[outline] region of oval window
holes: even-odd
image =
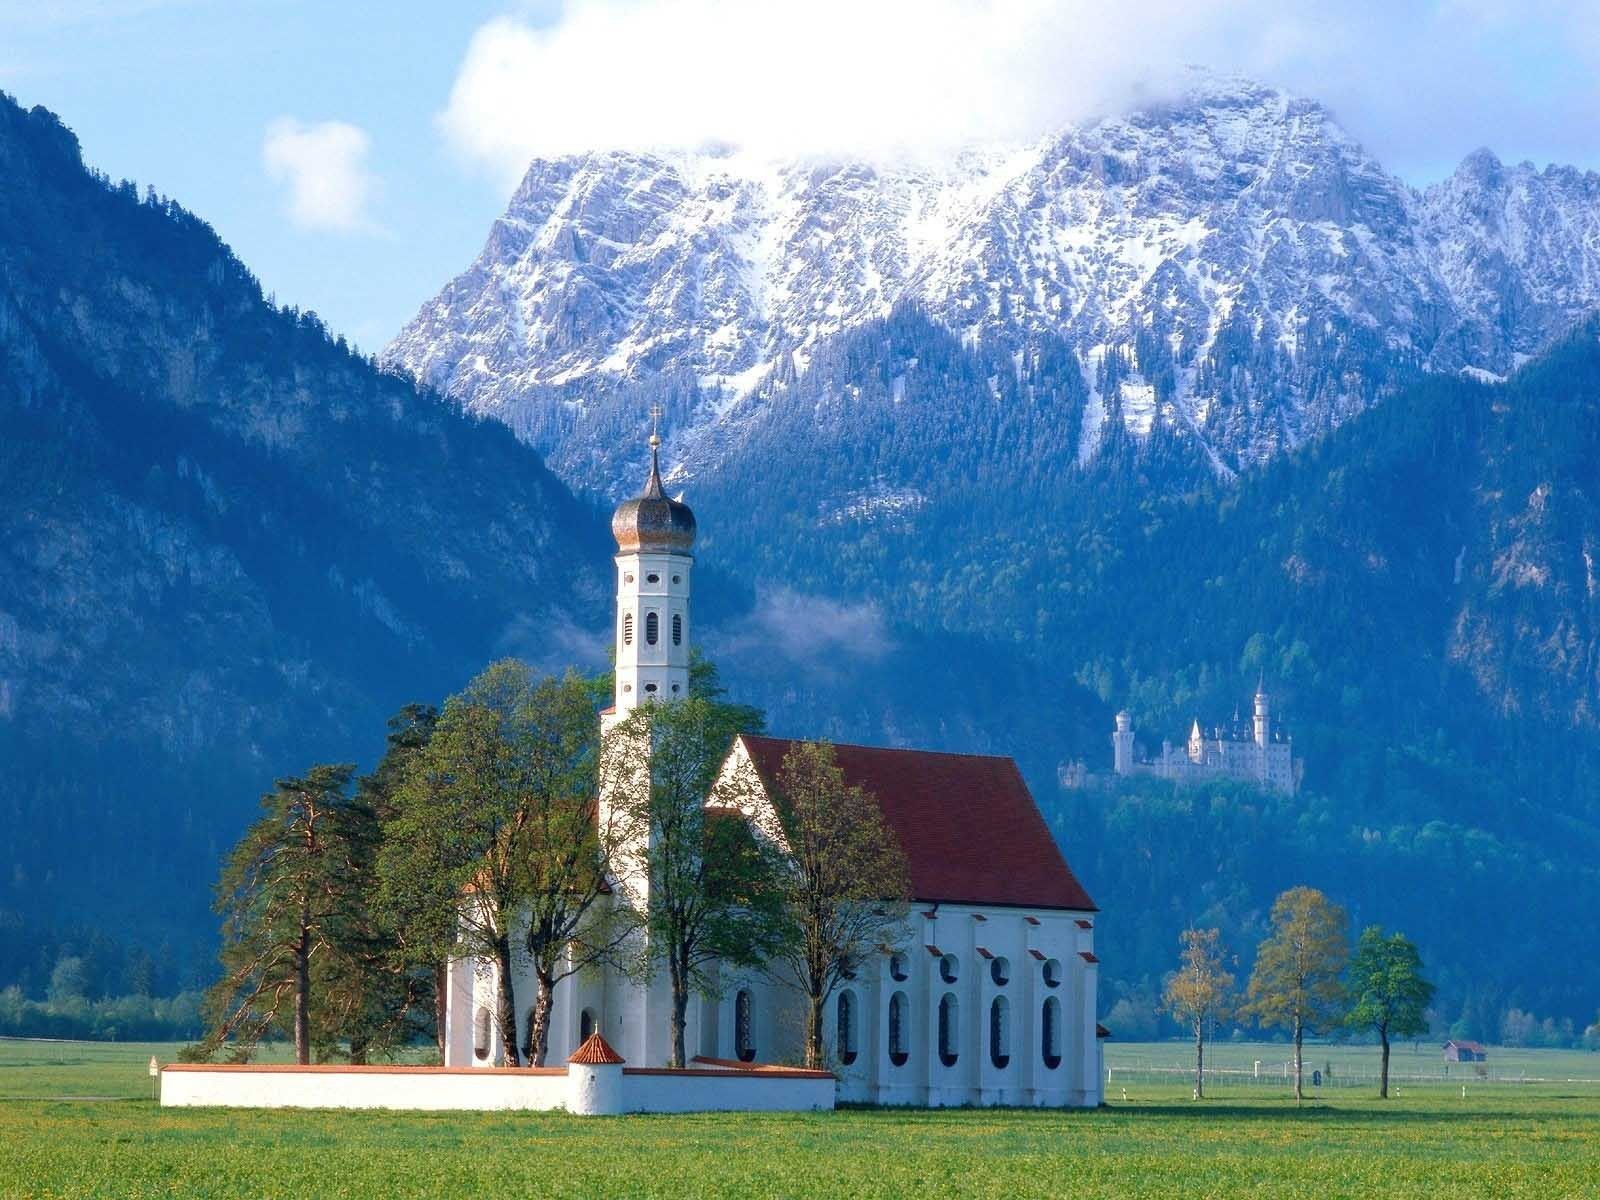
[[[939,1054],[941,1062],[946,1067],[954,1067],[958,1058],[958,1003],[953,993],[946,993],[940,1001],[938,1013],[938,1032]]]
[[[837,1000],[837,1019],[836,1042],[839,1059],[842,1065],[851,1065],[857,1059],[855,1024],[855,1005],[854,994],[849,991],[842,991]]]
[[[654,573],[651,573],[646,576],[646,582],[652,584],[658,583],[660,578],[658,574]]]
[[[941,979],[946,983],[955,983],[959,973],[958,961],[954,955],[946,954],[941,958],[939,967]]]
[[[1048,1069],[1055,1070],[1061,1064],[1060,1033],[1060,1004],[1057,997],[1049,997],[1044,1002],[1042,1010],[1041,1031],[1041,1047],[1043,1064]]]
[[[889,1057],[892,1064],[897,1067],[905,1065],[909,1057],[908,1047],[907,1012],[908,1002],[904,992],[896,992],[890,997],[888,1020]]]
[[[735,1048],[738,1059],[743,1062],[752,1062],[755,1057],[755,1050],[752,1025],[753,1020],[752,997],[748,990],[740,990],[735,997]]]
[[[1059,986],[1062,981],[1062,969],[1060,961],[1052,958],[1045,961],[1042,970],[1043,978],[1047,987],[1054,988]]]
[[[992,962],[990,967],[991,977],[996,986],[1004,986],[1009,983],[1010,973],[1009,961],[1004,957],[997,957]]]
[[[473,1023],[474,1037],[473,1051],[476,1058],[480,1060],[486,1060],[490,1051],[491,1035],[491,1014],[488,1006],[480,1006],[475,1010]]]
[[[1003,997],[996,997],[991,1004],[990,1019],[990,1043],[991,1061],[996,1068],[1005,1068],[1009,1063],[1010,1056],[1009,1045],[1009,1008],[1007,1000]]]
[[[893,980],[903,982],[909,978],[909,965],[906,956],[901,953],[895,953],[890,956],[889,965],[889,972]]]

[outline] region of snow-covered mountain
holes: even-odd
[[[616,447],[653,399],[667,403],[670,452],[681,475],[706,475],[774,402],[774,385],[802,376],[823,344],[909,304],[977,350],[1014,363],[1040,344],[1065,345],[1084,381],[1077,459],[1092,461],[1113,421],[1141,440],[1160,427],[1189,442],[1222,474],[1248,466],[1359,411],[1418,369],[1504,373],[1600,299],[1600,177],[1564,168],[1505,167],[1482,150],[1449,179],[1419,194],[1388,173],[1316,102],[1244,80],[1200,77],[1182,99],[1063,130],[1030,146],[976,148],[943,168],[846,162],[768,162],[729,152],[654,154],[614,152],[534,162],[477,261],[425,306],[385,355],[476,411],[510,422],[576,487],[602,487],[617,475]]]

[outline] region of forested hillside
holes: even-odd
[[[58,940],[40,936],[60,922],[77,927],[71,943],[87,955],[92,936],[108,936],[189,960],[210,941],[209,890],[219,863],[273,778],[318,758],[367,757],[381,747],[386,716],[406,700],[442,696],[499,651],[562,656],[561,635],[604,603],[604,526],[499,425],[475,420],[355,355],[312,315],[275,308],[246,268],[203,222],[171,202],[95,176],[82,163],[75,138],[51,114],[0,98],[0,540],[0,915],[0,986],[21,975],[42,991]]]
[[[1365,918],[1401,926],[1434,951],[1452,1020],[1469,1003],[1493,1015],[1509,1003],[1583,1018],[1600,988],[1600,974],[1529,934],[1600,905],[1600,595],[1594,563],[1600,548],[1594,465],[1600,446],[1600,327],[1589,322],[1503,386],[1432,376],[1326,438],[1235,483],[1200,483],[1178,444],[1123,445],[1114,466],[1027,476],[1014,468],[1073,420],[1072,390],[1040,387],[1035,363],[997,384],[1007,419],[1002,439],[977,440],[981,363],[911,312],[864,333],[852,376],[878,382],[847,393],[832,389],[827,361],[766,421],[739,458],[774,469],[740,471],[698,504],[717,554],[753,562],[755,575],[874,602],[904,621],[949,631],[942,662],[957,671],[977,630],[1054,671],[1054,684],[1008,700],[1018,719],[1041,705],[1061,718],[1056,734],[1018,736],[1014,744],[1070,855],[1100,897],[1118,985],[1153,984],[1171,964],[1178,929],[1188,920],[1218,920],[1249,945],[1277,889],[1312,881]],[[1184,737],[1193,717],[1218,724],[1244,704],[1262,674],[1306,764],[1306,791],[1290,800],[1230,787],[1187,793],[1153,782],[1058,794],[1053,769],[1074,758],[1106,769],[1111,713],[1129,707],[1148,751]],[[911,484],[841,511],[814,502],[830,474],[869,470],[876,459]],[[717,514],[737,503],[758,534],[740,539]],[[1085,733],[1078,687],[1098,697],[1100,726]],[[921,443],[909,477],[901,440]],[[1010,466],[1019,485],[1005,490],[994,479]],[[850,420],[829,420],[829,405],[850,407]]]

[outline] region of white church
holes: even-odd
[[[547,1067],[503,1067],[495,963],[467,958],[449,963],[442,1066],[170,1063],[158,1069],[161,1105],[442,1110],[564,1110],[577,1116],[640,1112],[819,1110],[843,1101],[906,1105],[1098,1106],[1102,1099],[1101,1029],[1097,1024],[1096,907],[1061,855],[1014,762],[1008,758],[838,745],[836,759],[847,781],[874,797],[906,856],[913,901],[898,934],[829,998],[824,1027],[828,1070],[801,1070],[804,1023],[800,992],[760,971],[720,970],[714,994],[694,996],[687,1017],[688,1067],[666,1070],[670,1055],[670,994],[665,979],[643,985],[617,968],[589,967],[561,981],[554,990],[547,1063]],[[612,524],[618,545],[614,704],[599,716],[607,732],[641,706],[689,694],[690,603],[695,519],[687,505],[666,496],[658,470],[659,438],[651,437],[651,471],[643,494],[618,506]],[[730,745],[722,771],[742,774],[738,794],[750,798],[725,819],[746,819],[754,837],[783,837],[770,797],[790,741],[747,734]],[[611,856],[607,903],[649,905],[648,881],[625,846]],[[513,982],[518,1005],[532,1005],[536,984],[526,968]]]
[[[1097,1106],[1101,1101],[1101,1030],[1096,1021],[1098,962],[1094,950],[1096,907],[1058,849],[1013,760],[1005,758],[840,745],[836,755],[847,780],[874,795],[907,858],[914,901],[902,936],[830,998],[825,1029],[838,1100],[915,1105]],[[615,694],[601,721],[607,730],[642,705],[689,694],[694,515],[682,501],[667,497],[659,474],[659,438],[651,437],[651,471],[643,493],[616,508]],[[611,1056],[643,1075],[667,1064],[670,1049],[670,995],[664,979],[645,986],[617,971],[594,966],[563,981],[555,988],[548,1061]],[[757,972],[723,971],[717,993],[691,1000],[686,1040],[694,1071],[758,1071],[802,1061],[804,1020],[799,993]],[[466,959],[450,964],[445,1068],[495,1069],[504,1060],[494,1007],[498,993],[493,963]],[[790,741],[743,735],[730,748],[724,770],[750,772],[757,795],[768,793]],[[531,973],[514,981],[519,1005],[536,994]],[[630,903],[630,889],[615,887],[610,902]],[[751,813],[753,832],[772,827]]]

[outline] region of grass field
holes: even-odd
[[[1278,1083],[1230,1087],[1218,1098],[1193,1104],[1185,1082],[1133,1080],[1123,1102],[1116,1070],[1182,1066],[1188,1053],[1182,1045],[1120,1046],[1108,1056],[1114,1079],[1107,1108],[1097,1112],[852,1110],[812,1115],[761,1114],[584,1119],[555,1114],[416,1114],[159,1110],[150,1102],[145,1064],[152,1053],[170,1059],[173,1047],[0,1042],[0,1096],[27,1098],[0,1101],[0,1197],[107,1197],[710,1196],[1053,1196],[1137,1198],[1224,1196],[1600,1197],[1600,1084],[1471,1082],[1464,1100],[1456,1082],[1412,1085],[1385,1105],[1356,1088],[1324,1089],[1322,1098],[1297,1109]],[[1529,1075],[1600,1066],[1598,1056],[1531,1052]],[[1248,1062],[1283,1047],[1227,1046],[1219,1060]],[[70,1095],[120,1097],[109,1101],[50,1099]],[[1319,1046],[1307,1063],[1329,1059]]]

